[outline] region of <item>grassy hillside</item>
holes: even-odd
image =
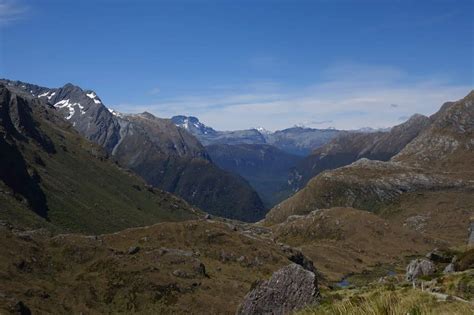
[[[93,233],[111,232],[134,226],[146,225],[162,221],[171,221],[195,218],[199,212],[180,199],[162,191],[150,188],[139,178],[125,171],[109,161],[100,148],[81,137],[70,125],[57,115],[56,111],[40,101],[10,91],[5,87],[0,87],[1,134],[4,148],[0,164],[3,188],[0,193],[1,211],[1,219],[25,225],[54,225],[67,231],[79,231]],[[10,174],[13,165],[16,174]],[[27,209],[34,211],[36,215],[29,213]],[[26,185],[33,188],[22,189]]]
[[[285,255],[276,244],[258,237],[251,229],[227,223],[207,220],[172,223],[161,223],[150,227],[129,229],[118,233],[102,235],[96,237],[70,234],[52,237],[43,231],[21,231],[0,224],[0,244],[3,254],[0,259],[0,313],[9,312],[21,301],[34,313],[70,313],[101,314],[107,313],[172,314],[232,314],[255,281],[268,278],[272,272],[289,263]]]

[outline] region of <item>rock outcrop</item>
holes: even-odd
[[[423,276],[427,276],[432,275],[436,272],[436,267],[434,263],[429,260],[425,259],[416,259],[411,261],[408,265],[406,269],[406,280],[409,281],[413,281],[417,279],[418,277]]]
[[[315,274],[296,264],[291,264],[274,273],[270,279],[260,283],[252,290],[248,293],[236,314],[271,314],[275,315],[284,314],[289,314],[304,307],[309,304],[316,303],[319,299],[320,294],[319,292],[317,279]]]

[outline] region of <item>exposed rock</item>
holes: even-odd
[[[197,260],[193,265],[193,271],[197,274],[204,277],[208,277],[205,266],[201,261]]]
[[[409,281],[413,281],[420,276],[427,276],[435,274],[436,268],[434,264],[434,263],[429,260],[425,259],[416,259],[411,261],[408,265],[406,269],[406,280]]]
[[[186,271],[179,269],[172,271],[172,273],[173,275],[179,278],[190,278],[190,276]]]
[[[294,248],[285,245],[283,246],[282,247],[283,251],[287,254],[288,259],[294,263],[299,265],[305,269],[316,274],[318,274],[316,269],[313,264],[313,261],[312,261],[308,258],[300,251]]]
[[[129,255],[133,255],[139,252],[140,248],[139,246],[133,246],[129,248],[127,252]]]
[[[275,315],[282,314],[289,314],[319,300],[320,293],[318,287],[316,275],[297,264],[291,264],[274,273],[270,279],[257,284],[257,286],[247,294],[237,313],[238,314],[271,314]]]
[[[451,263],[447,265],[443,271],[444,274],[452,273],[456,271],[455,264],[453,263]]]
[[[434,250],[426,255],[427,256],[425,257],[434,262],[443,263],[448,263],[452,261],[453,256],[435,249],[436,250]]]

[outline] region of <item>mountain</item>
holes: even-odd
[[[200,122],[198,118],[191,116],[184,116],[181,115],[177,116],[172,116],[171,121],[178,127],[187,130],[197,138],[198,138],[201,143],[206,146],[214,144],[226,144],[230,145],[239,144],[264,144],[265,140],[264,136],[259,131],[255,129],[232,131],[217,131],[212,128],[207,126]]]
[[[225,144],[229,145],[248,144],[270,144],[290,154],[304,156],[308,154],[313,150],[328,142],[341,132],[334,129],[315,129],[300,127],[295,127],[273,132],[268,131],[262,128],[232,131],[217,131],[201,123],[196,117],[180,116],[175,116],[170,119],[179,127],[187,130],[197,137],[203,145],[207,146],[215,144]]]
[[[372,160],[388,161],[392,157],[401,151],[406,145],[431,124],[430,118],[415,113],[410,119],[403,123],[392,128],[388,131],[354,132],[342,132],[327,144],[315,150],[308,156],[301,161],[291,172],[289,178],[289,184],[294,191],[301,189],[313,177],[324,171],[351,164],[359,159],[364,158]]]
[[[471,215],[474,202],[473,136],[474,128],[474,93],[470,92],[464,99],[444,105],[439,112],[431,117],[431,124],[422,131],[396,155],[386,162],[362,159],[349,165],[330,171],[326,171],[311,179],[305,187],[293,196],[273,208],[266,216],[267,223],[282,222],[292,214],[305,215],[314,210],[341,206],[352,207],[377,213],[393,222],[407,226],[438,239],[442,239],[453,244],[465,243],[465,225]]]
[[[432,169],[440,171],[447,171],[452,172],[458,177],[473,179],[474,143],[474,91],[471,91],[465,98],[457,102],[449,102],[444,104],[438,112],[431,117],[433,123],[416,138],[411,142],[398,154],[393,159],[394,161],[418,167],[428,166]]]
[[[238,174],[247,180],[258,193],[269,208],[287,198],[291,192],[287,188],[287,179],[289,170],[293,167],[301,160],[300,156],[290,154],[273,146],[265,144],[238,144],[234,145],[222,144],[214,144],[206,147],[207,150],[213,162],[223,169]]]
[[[333,129],[316,129],[301,127],[295,127],[277,131],[266,135],[266,142],[292,154],[303,156],[307,155],[315,149],[325,144],[338,135],[341,131]]]
[[[185,116],[179,115],[181,116],[172,116],[171,121],[178,127],[183,128],[187,130],[192,134],[196,136],[198,135],[211,137],[219,133],[212,128],[207,126],[200,122],[198,118],[191,116]]]
[[[82,89],[69,83],[62,88],[50,89],[17,81],[2,80],[6,84],[19,89],[52,105],[63,115],[81,135],[103,147],[120,165],[134,171],[153,186],[178,195],[190,203],[210,213],[246,221],[257,221],[265,215],[265,209],[259,196],[247,182],[237,175],[224,171],[212,163],[205,149],[197,139],[182,128],[178,128],[170,120],[158,118],[149,113],[126,115],[108,109],[94,91]],[[240,203],[234,202],[237,196]]]
[[[99,233],[116,231],[121,229],[163,221],[174,221],[195,218],[200,215],[200,211],[194,209],[182,200],[170,194],[147,186],[144,181],[122,169],[108,159],[106,153],[99,147],[80,136],[53,106],[18,87],[0,84],[0,209],[1,220],[28,227],[46,227],[61,230]]]

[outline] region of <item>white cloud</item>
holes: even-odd
[[[150,111],[161,117],[168,117],[178,114],[198,116],[201,121],[219,130],[241,129],[262,126],[270,130],[275,130],[303,124],[307,126],[320,128],[333,127],[344,129],[354,129],[364,127],[383,128],[395,125],[400,123],[400,117],[407,117],[415,113],[429,115],[437,111],[445,101],[456,100],[466,95],[473,88],[466,85],[455,85],[435,75],[427,77],[414,77],[399,69],[385,66],[369,66],[349,64],[344,64],[326,69],[321,82],[296,89],[286,89],[281,84],[266,82],[261,89],[258,84],[251,84],[244,87],[230,87],[211,91],[207,94],[196,96],[185,96],[165,100],[149,105],[124,104],[117,106],[120,111],[132,112]]]
[[[28,9],[29,8],[25,6],[14,0],[0,0],[0,25],[5,25],[20,19],[27,13]]]

